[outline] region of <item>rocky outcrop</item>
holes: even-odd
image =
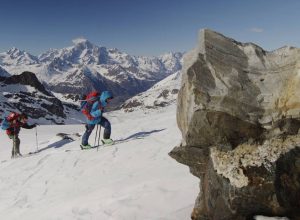
[[[26,71],[19,75],[13,75],[2,80],[6,84],[16,84],[27,85],[31,86],[35,88],[42,93],[48,96],[52,96],[51,95],[38,80],[35,74],[27,71]]]
[[[210,30],[205,29],[200,32],[199,46],[185,56],[182,83],[178,98],[177,119],[178,125],[182,133],[182,144],[171,151],[170,155],[178,161],[189,166],[192,174],[201,178],[200,190],[191,219],[199,220],[206,219],[251,219],[255,215],[284,215],[296,219],[300,218],[300,165],[300,133],[300,49],[291,47],[284,47],[269,53],[253,43],[241,43]]]
[[[47,123],[48,120],[51,123],[59,124],[63,124],[67,117],[67,113],[74,112],[78,112],[77,106],[68,105],[68,106],[65,105],[48,91],[44,87],[33,73],[29,72],[24,72],[19,75],[15,75],[7,77],[0,77],[0,90],[1,94],[0,99],[0,113],[7,113],[11,111],[14,111],[26,113],[30,118],[41,121],[41,123]]]

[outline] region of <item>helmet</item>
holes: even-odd
[[[22,119],[28,119],[28,116],[26,114],[22,113],[19,117]]]
[[[107,104],[107,99],[113,99],[113,96],[111,92],[107,91],[103,91],[100,97],[101,104],[104,108]]]
[[[20,115],[19,114],[15,112],[11,112],[7,117],[7,118],[8,121],[12,121],[18,118],[19,118]]]

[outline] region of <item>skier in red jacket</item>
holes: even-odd
[[[4,130],[6,130],[6,132],[9,138],[13,140],[12,158],[18,157],[23,155],[20,152],[20,140],[18,136],[20,131],[20,128],[31,129],[37,126],[35,125],[37,124],[29,125],[27,124],[28,116],[24,114],[20,114],[15,112],[11,112],[2,122],[1,124],[1,128]]]

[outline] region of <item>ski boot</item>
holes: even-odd
[[[110,139],[103,139],[101,140],[104,146],[105,145],[113,145],[114,143],[114,141],[113,140],[109,138]]]
[[[82,150],[89,149],[91,149],[93,147],[89,144],[85,145],[81,144],[80,146]]]

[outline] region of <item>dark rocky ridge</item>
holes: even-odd
[[[0,80],[5,84],[16,84],[27,85],[31,86],[35,88],[42,93],[48,96],[51,96],[51,92],[50,94],[41,83],[40,83],[35,74],[27,71],[26,71],[19,75],[13,75],[9,77],[5,77],[1,79]]]
[[[25,72],[19,75],[15,75],[8,77],[0,77],[1,88],[3,97],[3,99],[7,101],[1,103],[1,112],[16,111],[23,112],[27,114],[30,118],[36,119],[43,118],[51,121],[58,124],[62,123],[66,117],[65,108],[62,102],[55,97],[48,91],[45,88],[38,80],[34,73],[29,72]],[[30,92],[26,88],[21,86],[28,86],[32,87],[34,91]],[[68,106],[68,108],[74,109],[77,106]],[[17,87],[17,89],[12,87],[9,86]]]

